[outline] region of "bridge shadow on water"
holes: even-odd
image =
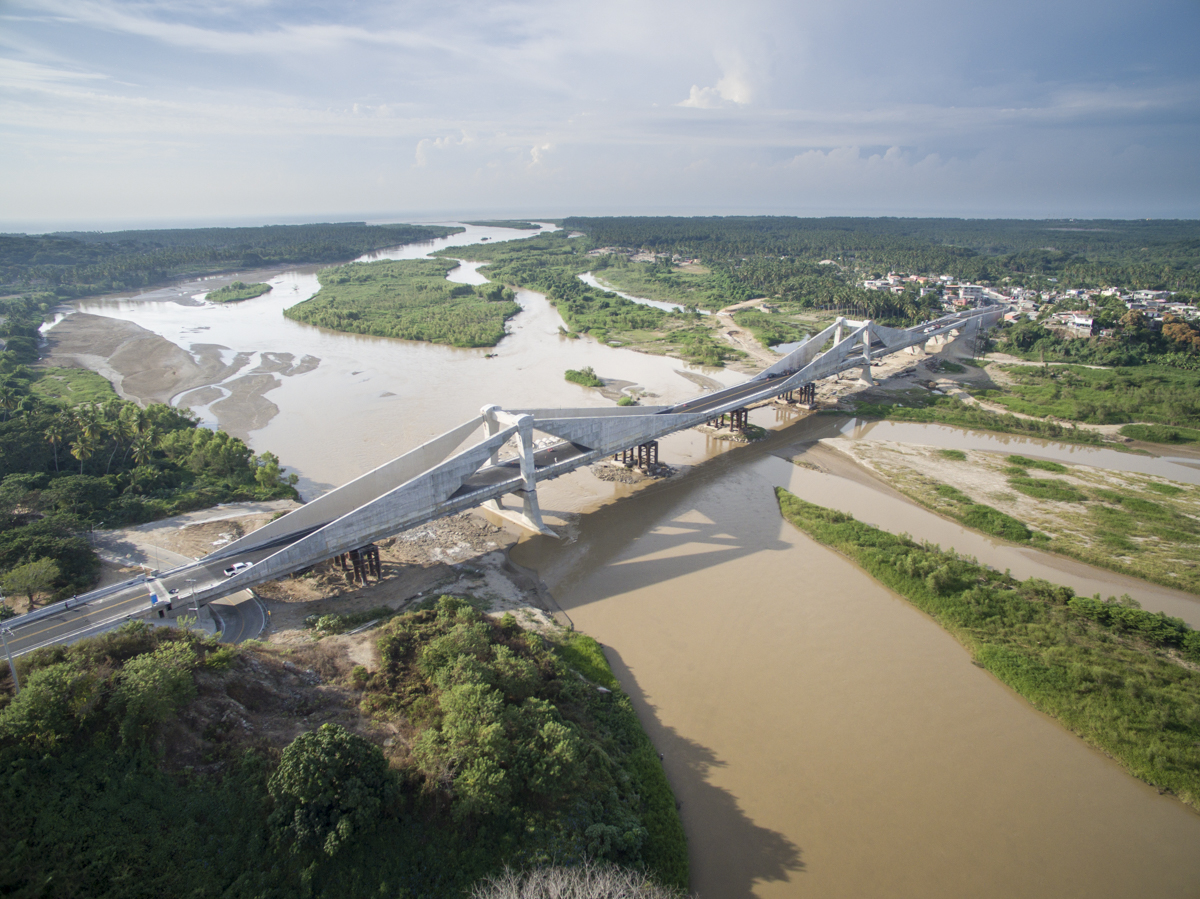
[[[711,771],[726,766],[712,750],[680,734],[660,721],[656,709],[639,688],[635,677],[616,650],[606,645],[604,651],[614,673],[631,699],[640,721],[663,760],[668,779],[675,794],[689,842],[689,857],[692,874],[692,889],[704,896],[719,896],[725,899],[751,899],[755,883],[785,881],[805,868],[800,847],[782,834],[755,824],[743,811],[734,795],[710,782]],[[713,846],[720,846],[720,858],[712,858]]]
[[[755,465],[765,459],[778,460],[778,453],[820,428],[821,437],[830,429],[826,422],[810,420],[798,422],[752,444],[740,445],[581,515],[544,508],[544,514],[566,518],[578,537],[570,544],[544,536],[530,538],[514,549],[514,558],[540,573],[568,614],[571,606],[602,600],[615,593],[636,590],[708,569],[715,569],[746,556],[765,552],[794,551],[794,546],[779,538],[782,522],[771,481]],[[579,596],[573,585],[606,567],[610,569],[603,578],[593,576],[587,598]]]

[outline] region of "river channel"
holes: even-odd
[[[772,491],[776,484],[894,531],[951,546],[1019,576],[1034,574],[1104,595],[1131,592],[1144,603],[1200,623],[1193,597],[975,535],[914,505],[836,457],[837,440],[893,438],[945,446],[989,437],[917,424],[889,433],[763,409],[752,420],[778,431],[757,445],[735,446],[688,431],[662,440],[662,460],[680,468],[678,475],[640,488],[609,484],[582,470],[544,486],[541,505],[563,539],[530,538],[513,549],[515,560],[537,570],[577,627],[600,640],[664,759],[689,837],[694,889],[706,897],[1179,897],[1200,895],[1200,815],[1136,780],[973,665],[966,651],[936,624],[835,553],[815,544],[780,519]],[[316,291],[314,268],[270,274],[271,295],[221,308],[195,299],[228,279],[76,304],[83,311],[130,320],[186,349],[203,342],[230,354],[289,353],[318,360],[314,367],[285,378],[267,394],[280,411],[248,437],[256,451],[271,450],[302,475],[307,496],[348,479],[475,415],[485,402],[510,407],[610,405],[596,393],[563,381],[563,370],[592,365],[600,375],[636,383],[669,403],[698,393],[696,379],[736,384],[743,376],[560,336],[558,315],[540,295],[520,292],[523,310],[494,354],[323,331],[282,318],[281,310]],[[1154,474],[1195,484],[1196,469],[1186,463],[1115,454],[1067,460],[1101,466],[1151,465]],[[471,229],[434,247],[521,236],[502,229]],[[1046,457],[1077,451],[1015,439],[1002,450]],[[798,467],[789,460],[806,452],[821,457],[823,472]],[[423,256],[429,244],[393,255]],[[455,278],[478,278],[468,265]]]

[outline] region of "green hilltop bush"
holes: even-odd
[[[686,841],[660,761],[595,642],[573,633],[558,643],[522,630],[511,616],[495,622],[464,598],[440,597],[430,609],[395,616],[378,630],[379,668],[354,667],[339,684],[357,694],[365,718],[321,725],[278,750],[253,733],[229,743],[224,719],[206,725],[204,765],[188,769],[175,758],[181,739],[178,723],[193,720],[195,705],[225,694],[253,706],[246,683],[277,652],[244,645],[237,653],[193,632],[134,624],[78,644],[41,649],[19,660],[23,689],[18,697],[0,689],[0,837],[11,851],[0,855],[0,893],[18,897],[218,895],[272,899],[307,895],[437,897],[467,896],[473,884],[502,870],[601,862],[649,873],[655,881],[682,890],[688,878]]]

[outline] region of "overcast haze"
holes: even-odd
[[[1077,217],[1200,217],[1200,2],[1176,2],[819,2],[374,2],[115,2],[83,0],[0,0],[0,227],[23,230],[79,224],[275,221],[341,218],[642,213],[727,213]]]

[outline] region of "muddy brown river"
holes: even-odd
[[[1200,625],[1197,598],[977,535],[909,503],[817,440],[872,439],[870,428],[842,433],[845,424],[757,409],[754,422],[782,430],[761,444],[737,448],[690,431],[662,441],[662,458],[682,472],[641,488],[609,484],[583,470],[542,487],[542,506],[563,539],[531,538],[514,548],[514,559],[537,570],[577,627],[600,640],[664,759],[689,837],[694,890],[704,897],[1200,897],[1200,815],[1136,780],[979,669],[952,637],[840,556],[813,543],[780,519],[772,490],[777,484],[883,527],[953,547],[1014,575],[1047,577],[1086,593],[1132,593],[1148,609],[1163,609]],[[563,370],[592,364],[601,375],[631,381],[671,402],[693,396],[704,377],[731,384],[743,377],[558,335],[559,316],[541,296],[521,292],[522,312],[495,354],[332,333],[283,319],[280,311],[317,289],[313,270],[271,274],[275,293],[227,308],[204,305],[196,298],[221,280],[79,304],[90,313],[130,320],[196,354],[207,344],[229,360],[250,359],[205,392],[177,399],[214,422],[234,380],[274,352],[318,361],[278,380],[267,396],[279,411],[248,435],[256,451],[271,450],[301,474],[308,495],[357,475],[473,416],[484,403],[521,406],[609,405],[611,401],[562,380]],[[1076,450],[1012,439],[1002,450],[1113,467],[1150,465],[1159,476],[1196,484],[1194,461],[1074,455]],[[881,438],[945,446],[993,438],[914,424]],[[514,236],[499,229],[475,229],[457,241]],[[805,470],[787,460],[809,452],[825,471]],[[478,274],[468,265],[455,276],[467,281]]]

